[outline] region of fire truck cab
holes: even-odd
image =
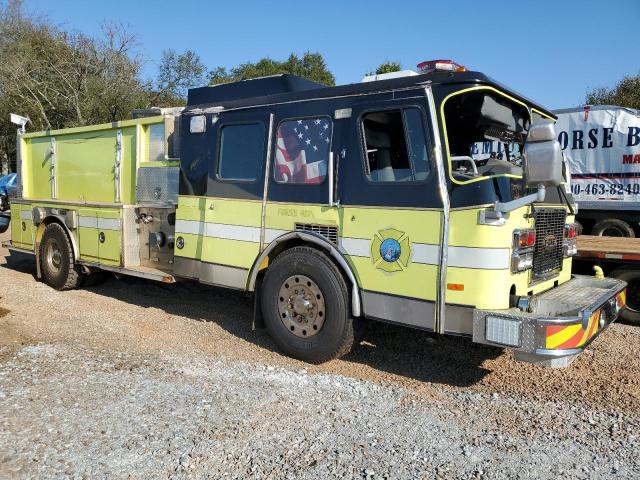
[[[575,253],[574,203],[563,183],[563,160],[552,126],[554,114],[479,73],[446,61],[423,63],[421,72],[330,88],[295,76],[283,75],[190,90],[186,108],[141,113],[141,118],[94,127],[19,134],[21,196],[12,203],[12,238],[9,248],[36,254],[38,274],[55,289],[73,288],[100,269],[169,282],[186,279],[254,293],[254,322],[265,327],[286,354],[311,362],[323,362],[346,353],[356,343],[365,319],[386,321],[443,334],[465,335],[477,342],[515,349],[517,358],[546,365],[565,365],[611,323],[624,305],[624,281],[571,276],[571,258]],[[477,157],[478,144],[498,140],[503,147],[501,156]]]

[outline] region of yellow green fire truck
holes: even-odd
[[[575,204],[563,181],[563,158],[553,130],[553,113],[482,75],[446,60],[419,64],[420,70],[367,77],[360,83],[329,88],[288,74],[189,90],[186,108],[138,111],[131,120],[78,128],[18,134],[19,195],[12,203],[10,249],[35,255],[37,276],[56,290],[77,288],[100,272],[109,271],[165,282],[190,280],[252,293],[254,300],[254,325],[265,327],[285,354],[311,362],[324,362],[350,351],[367,320],[390,322],[437,333],[468,336],[475,342],[514,349],[517,359],[548,365],[565,365],[615,320],[626,299],[623,280],[571,275],[572,256],[576,253]]]

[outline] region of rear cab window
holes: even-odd
[[[281,184],[320,184],[325,181],[331,148],[332,132],[332,123],[330,117],[309,117],[282,121],[278,126],[274,173],[275,181]]]

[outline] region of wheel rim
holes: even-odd
[[[58,243],[55,239],[50,239],[47,244],[45,255],[46,263],[49,270],[53,272],[59,272],[62,267],[62,253],[60,247]]]
[[[316,283],[308,277],[303,275],[295,275],[286,279],[279,290],[278,307],[280,318],[284,326],[294,335],[301,338],[307,338],[315,336],[321,331],[325,318],[325,306],[324,295]]]

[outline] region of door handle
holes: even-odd
[[[209,206],[209,210],[214,210],[214,205],[212,202]]]

